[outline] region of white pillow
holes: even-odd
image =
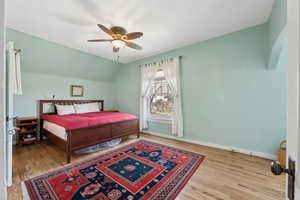
[[[99,104],[97,103],[87,103],[85,104],[74,104],[75,110],[77,114],[87,113],[92,112],[98,112],[100,111],[99,106]]]
[[[54,105],[56,106],[57,114],[60,115],[74,114],[75,112],[74,106],[72,105]]]

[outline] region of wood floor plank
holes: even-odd
[[[199,167],[177,198],[181,200],[282,200],[285,196],[285,176],[274,176],[270,171],[270,160],[260,158],[243,154],[231,152],[213,148],[178,141],[145,134],[141,134],[141,138],[150,140],[201,154],[206,156],[206,160]],[[65,153],[57,148],[49,142],[44,142],[26,146],[19,146],[14,148],[13,167],[13,186],[8,189],[8,194],[9,200],[22,200],[21,182],[25,180],[65,166]],[[85,155],[74,155],[71,162],[79,162],[101,154],[102,153],[113,149],[113,148],[99,152]],[[115,148],[128,144],[137,140],[136,138],[132,138],[125,140]]]

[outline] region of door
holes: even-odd
[[[288,7],[288,47],[288,55],[289,59],[288,70],[288,111],[287,134],[287,152],[289,158],[295,161],[296,165],[296,172],[295,176],[296,180],[295,186],[293,187],[295,191],[295,200],[299,200],[300,198],[300,149],[300,119],[299,114],[300,106],[300,100],[299,96],[300,92],[299,70],[300,64],[300,42],[299,38],[300,38],[299,24],[300,22],[299,17],[300,5],[299,1],[291,0],[287,1]],[[287,187],[289,192],[290,189]]]
[[[287,125],[287,154],[288,160],[286,165],[287,169],[282,168],[277,162],[273,162],[271,169],[274,174],[278,175],[283,172],[287,173],[287,199],[292,200],[300,200],[300,77],[300,35],[300,1],[289,0],[291,1],[287,1],[287,14],[288,18],[287,22],[288,36],[288,102]]]
[[[12,154],[13,140],[14,131],[13,104],[13,88],[12,90],[13,84],[13,70],[12,70],[15,65],[14,47],[14,43],[12,42],[8,42],[7,47],[7,58],[6,79],[6,133],[7,137],[6,138],[6,184],[7,186],[11,186],[12,182]]]
[[[1,0],[0,3],[0,199],[6,199],[6,195],[5,174],[5,167],[3,163],[5,163],[6,148],[6,137],[5,130],[6,132],[5,125],[5,73],[5,20],[5,0]]]

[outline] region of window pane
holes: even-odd
[[[174,103],[174,99],[171,94],[171,89],[167,81],[165,80],[164,75],[162,78],[161,73],[160,75],[154,82],[152,86],[152,94],[150,106],[150,113],[154,115],[158,115],[165,116],[167,117],[172,115]]]

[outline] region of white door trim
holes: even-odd
[[[300,93],[299,88],[300,82],[299,78],[300,56],[300,22],[299,17],[300,5],[299,1],[287,0],[288,8],[287,15],[288,13],[288,57],[289,61],[288,68],[288,105],[287,136],[287,146],[288,156],[292,159],[296,161],[296,177],[295,196],[295,200],[300,198],[300,150],[299,144],[300,134],[299,130],[300,124],[300,120],[299,116],[300,110],[300,100],[299,95]]]
[[[0,169],[0,199],[6,199],[7,197],[6,186],[5,182],[6,172],[5,166],[6,146],[6,117],[5,111],[6,109],[5,104],[6,106],[5,100],[6,96],[5,85],[5,76],[6,72],[5,67],[6,69],[5,60],[5,55],[6,41],[5,37],[6,27],[6,0],[1,0],[0,3],[0,98],[0,151],[0,164],[1,162]]]

